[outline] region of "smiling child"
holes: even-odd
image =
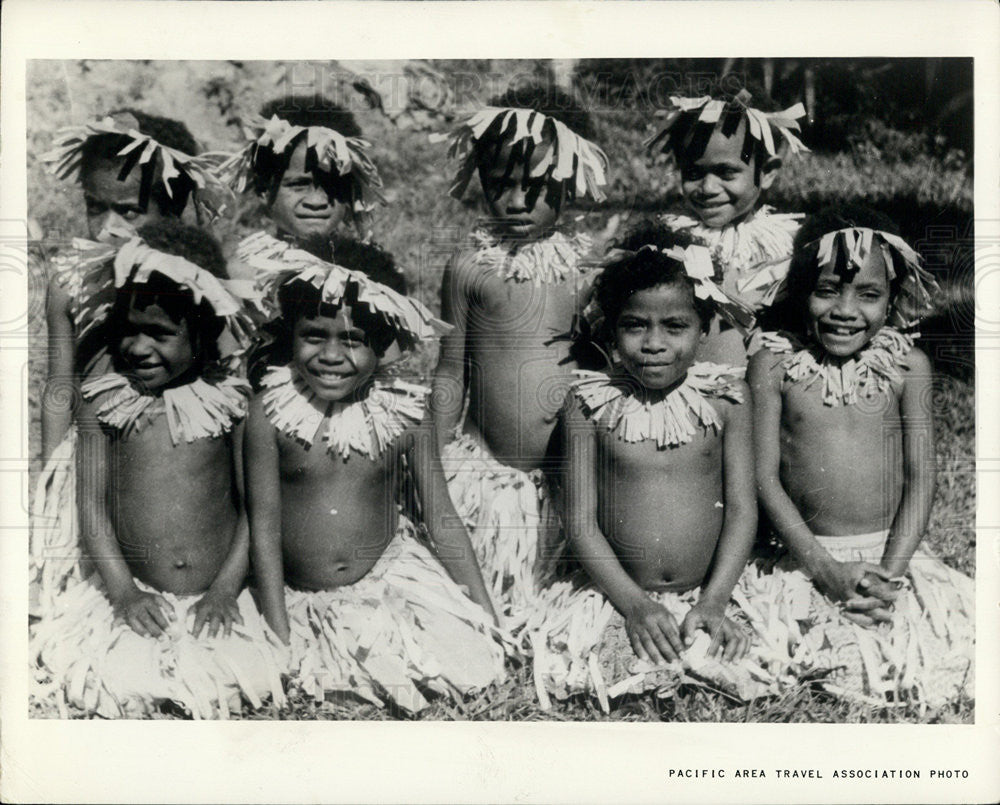
[[[801,215],[775,214],[770,207],[760,205],[763,194],[772,186],[781,168],[784,148],[796,153],[807,150],[795,134],[805,111],[801,104],[776,112],[772,101],[758,89],[719,83],[709,88],[708,94],[696,98],[674,97],[664,126],[649,145],[671,151],[679,171],[684,213],[665,213],[660,220],[671,229],[689,231],[696,241],[710,248],[719,272],[720,287],[755,313],[772,304],[788,269],[792,242]],[[747,359],[743,342],[745,317],[736,327],[716,319],[698,357],[743,366]]]
[[[911,329],[929,312],[935,283],[889,219],[866,208],[843,205],[808,218],[797,237],[784,305],[788,332],[763,334],[763,348],[750,359],[749,376],[754,398],[755,440],[760,500],[789,554],[771,574],[761,574],[757,591],[747,590],[765,620],[772,611],[782,620],[799,624],[791,634],[792,649],[831,673],[823,683],[834,692],[874,702],[912,700],[936,706],[973,692],[973,582],[919,548],[931,511],[936,481],[930,362],[914,344]]]
[[[54,149],[41,157],[60,179],[79,178],[89,234],[93,242],[130,237],[138,227],[166,218],[178,220],[193,196],[199,217],[217,215],[220,185],[196,160],[197,143],[181,122],[125,108],[93,123],[62,130]],[[105,353],[98,344],[79,339],[80,310],[95,285],[107,280],[89,271],[88,255],[104,253],[100,245],[77,241],[52,259],[46,302],[46,317],[49,353],[48,378],[42,402],[42,457],[48,460],[69,430],[73,415],[72,408],[59,402],[76,396],[68,391],[96,370]]]
[[[359,268],[381,257],[376,246],[357,247],[351,268],[322,262],[304,252],[284,256],[284,264],[298,267],[266,277],[278,337],[271,352],[274,364],[261,380],[262,389],[251,404],[246,455],[253,557],[262,610],[280,637],[290,644],[292,674],[300,687],[320,699],[328,692],[350,692],[381,705],[389,701],[411,712],[426,706],[425,691],[458,696],[496,681],[503,674],[503,652],[490,636],[495,616],[469,540],[452,507],[440,465],[433,428],[424,403],[430,389],[377,375],[392,342],[405,349],[437,334],[442,326],[423,305],[369,279]],[[400,510],[397,493],[409,468],[432,547],[419,540],[415,526]]]
[[[89,379],[81,387],[85,402],[79,415],[79,538],[71,544],[34,543],[33,556],[41,568],[43,615],[32,637],[40,677],[47,677],[45,696],[62,708],[65,702],[104,716],[148,715],[165,701],[172,701],[196,717],[224,716],[239,705],[240,692],[256,707],[267,694],[283,700],[279,671],[263,623],[244,584],[248,568],[248,530],[242,506],[242,426],[250,387],[234,373],[239,351],[246,346],[246,322],[239,302],[225,289],[225,267],[218,244],[202,231],[176,222],[162,221],[142,226],[138,236],[119,247],[107,246],[105,258],[113,263],[111,305],[90,305],[84,324],[103,334],[113,358],[113,370]]]

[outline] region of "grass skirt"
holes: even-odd
[[[697,684],[709,687],[741,701],[778,693],[795,682],[793,678],[773,674],[756,638],[747,657],[735,663],[723,662],[706,656],[711,640],[708,634],[700,631],[694,643],[683,653],[680,661],[667,664],[656,664],[642,660],[635,654],[625,628],[625,621],[601,592],[588,585],[585,578],[555,582],[540,593],[539,607],[527,624],[526,631],[533,650],[533,672],[537,695],[543,709],[549,709],[551,695],[561,700],[580,692],[595,696],[606,713],[610,708],[610,701],[627,693],[655,692],[657,696],[668,697],[682,684]],[[679,624],[698,598],[698,589],[681,594],[669,592],[649,593],[650,597],[665,607]],[[731,604],[726,615],[751,631],[749,619],[735,604]]]
[[[452,581],[440,563],[416,537],[413,525],[401,516],[399,531],[371,571],[357,583],[329,590],[303,591],[286,587],[285,595],[291,630],[290,647],[294,683],[319,700],[328,692],[349,692],[381,706],[389,701],[410,712],[417,712],[427,704],[427,691],[458,698],[486,687],[504,676],[504,651],[493,638],[490,616]]]
[[[537,604],[538,581],[552,557],[539,556],[541,533],[556,520],[542,471],[524,472],[504,465],[494,458],[469,435],[463,434],[442,449],[442,462],[455,508],[467,528],[488,588],[506,619],[510,631],[518,631]]]
[[[770,638],[769,652],[776,662],[799,663],[827,673],[821,684],[830,692],[854,700],[881,706],[892,702],[938,707],[954,701],[962,695],[974,698],[974,581],[920,549],[912,556],[899,596],[894,603],[891,622],[867,628],[844,618],[841,608],[822,595],[805,572],[786,555],[769,573],[751,566],[734,593],[754,623],[765,626],[760,631]],[[880,563],[888,532],[870,534],[842,537],[817,537],[823,547],[838,561],[863,561]]]
[[[284,701],[274,641],[247,590],[237,598],[244,625],[234,625],[231,637],[195,638],[190,634],[190,609],[201,597],[159,593],[173,605],[176,619],[160,639],[142,637],[122,622],[117,622],[99,574],[87,572],[78,536],[75,494],[75,432],[71,431],[58,447],[39,478],[33,510],[30,583],[33,612],[38,621],[31,625],[29,635],[33,677],[32,695],[41,706],[68,716],[67,704],[104,717],[140,717],[151,714],[162,701],[171,700],[197,718],[227,717],[233,709],[240,711],[240,693],[256,707],[269,695],[278,705]],[[159,592],[137,582],[144,591]]]
[[[53,609],[57,597],[68,588],[82,580],[78,534],[76,496],[76,468],[75,453],[77,437],[75,425],[71,425],[67,434],[54,451],[36,481],[30,521],[29,590],[29,615],[36,618]]]

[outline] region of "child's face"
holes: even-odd
[[[638,291],[628,298],[618,318],[615,329],[616,347],[619,359],[628,373],[648,389],[657,390],[667,389],[682,379],[694,361],[696,350],[705,337],[700,317],[693,306],[692,292],[680,284],[663,284]]]
[[[495,226],[508,237],[519,239],[533,239],[542,236],[555,225],[560,210],[546,202],[547,188],[543,181],[535,180],[523,187],[526,170],[530,177],[530,171],[539,164],[544,154],[545,146],[537,145],[527,166],[522,162],[514,167],[509,177],[505,177],[506,167],[512,147],[507,143],[489,168],[481,169],[480,176],[488,210]],[[559,206],[564,200],[560,197]]]
[[[105,227],[123,223],[134,230],[145,224],[160,219],[162,215],[157,204],[149,202],[144,210],[140,204],[141,170],[133,169],[124,181],[119,181],[117,176],[123,164],[120,160],[97,159],[81,174],[81,184],[85,200],[88,231],[91,237],[96,240]]]
[[[133,295],[118,345],[118,353],[127,373],[136,378],[150,391],[162,389],[187,373],[194,367],[195,361],[194,351],[187,321],[175,321],[157,303],[138,307]]]
[[[306,144],[304,140],[296,146],[275,194],[267,206],[267,214],[275,223],[280,231],[302,241],[329,239],[347,213],[347,205],[338,201],[333,192],[331,183],[322,183],[319,172],[306,170]]]
[[[327,401],[338,401],[350,398],[367,383],[378,366],[378,356],[370,344],[366,333],[352,322],[350,307],[341,307],[335,316],[298,317],[293,328],[293,365],[318,398]]]
[[[732,135],[727,137],[719,127],[714,130],[702,155],[694,160],[683,160],[681,167],[681,189],[686,206],[706,227],[719,228],[738,221],[753,211],[763,190],[771,187],[781,161],[775,157],[769,159],[762,167],[759,182],[755,180],[756,155],[751,156],[749,163],[742,162],[741,155],[746,129],[745,120]]]
[[[889,310],[890,292],[886,268],[881,253],[877,250],[870,253],[863,267],[848,279],[828,266],[819,275],[814,289],[808,298],[808,321],[810,334],[829,354],[839,357],[848,357],[863,349],[885,324]]]

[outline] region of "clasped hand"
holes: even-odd
[[[892,617],[891,609],[897,593],[888,573],[879,566],[868,562],[856,561],[841,562],[833,560],[820,568],[813,578],[817,586],[829,599],[843,604],[845,618],[864,626],[871,626],[881,622],[889,622]]]

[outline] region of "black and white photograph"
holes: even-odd
[[[252,47],[190,57],[33,56],[23,60],[25,219],[5,214],[4,227],[21,234],[25,309],[3,372],[23,389],[21,412],[20,554],[17,621],[28,669],[5,703],[33,728],[129,725],[144,736],[151,720],[184,743],[184,731],[326,721],[334,731],[373,721],[400,740],[423,725],[470,729],[479,722],[570,728],[783,725],[791,742],[799,725],[852,726],[850,743],[892,728],[971,731],[996,717],[977,708],[977,679],[996,679],[995,655],[977,670],[983,613],[983,556],[996,576],[996,531],[984,513],[982,403],[986,391],[983,246],[995,233],[995,197],[977,209],[987,142],[981,139],[981,74],[974,48],[906,53],[767,45],[719,50],[700,29],[701,54],[585,48],[544,57],[436,56],[433,48],[372,48],[308,47],[301,58],[266,58]],[[950,800],[946,782],[970,771],[915,761],[842,762],[821,752],[804,763],[672,762],[666,749],[656,781],[686,786],[716,775],[738,792],[741,778],[884,781],[883,801]],[[713,798],[708,786],[683,795]]]

